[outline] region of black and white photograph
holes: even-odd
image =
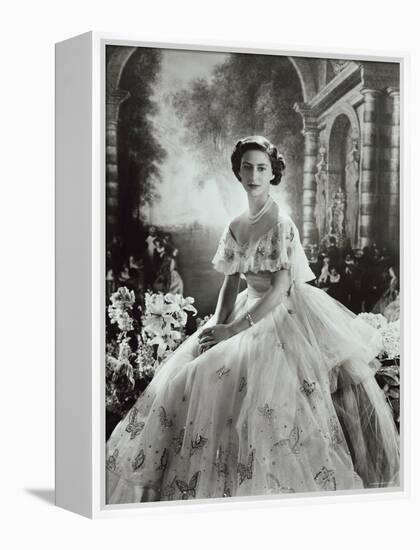
[[[15,549],[70,550],[97,547],[101,550],[265,550],[287,547],[296,550],[395,550],[415,547],[420,492],[419,371],[417,367],[418,255],[420,187],[417,182],[420,141],[420,44],[415,4],[357,0],[343,7],[333,0],[286,2],[163,0],[159,2],[18,0],[3,7],[2,166],[2,309],[3,525],[0,547]]]
[[[400,63],[333,56],[329,58],[128,45],[109,42],[105,49],[104,159],[106,216],[105,317],[106,505],[213,499],[262,498],[397,491],[401,489],[400,424]]]

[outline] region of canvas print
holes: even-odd
[[[399,63],[249,53],[106,45],[106,471],[106,504],[116,504],[264,496],[396,489],[400,486],[399,396],[400,358],[400,199]]]

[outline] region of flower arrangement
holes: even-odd
[[[399,360],[400,354],[400,320],[388,323],[387,327],[382,331],[382,335],[384,347],[384,358],[390,360],[395,359]]]
[[[366,313],[360,313],[357,317],[363,320],[376,329],[379,330],[382,336],[383,349],[378,358],[388,360],[395,359],[399,359],[400,353],[400,320],[389,322],[382,314]]]
[[[154,368],[155,368],[172,353],[185,337],[185,326],[188,318],[187,311],[197,315],[197,309],[192,305],[195,299],[191,297],[184,298],[181,294],[169,294],[164,295],[161,293],[153,294],[148,291],[145,295],[145,313],[142,320],[142,340],[144,345],[149,346],[157,346]]]
[[[157,368],[182,342],[186,337],[186,325],[188,318],[188,313],[197,314],[192,297],[184,298],[181,294],[146,293],[144,297],[144,306],[138,305],[134,292],[123,286],[111,295],[108,315],[111,325],[116,325],[117,331],[115,338],[107,337],[106,370],[106,399],[107,411],[119,419],[126,413],[151,380]]]

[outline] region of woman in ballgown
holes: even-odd
[[[390,410],[374,378],[374,359],[383,346],[377,331],[323,291],[305,283],[315,278],[306,259],[295,224],[270,197],[270,186],[279,184],[285,166],[283,158],[272,144],[261,136],[252,136],[237,142],[231,158],[233,171],[247,195],[250,209],[225,227],[213,260],[214,267],[225,275],[214,316],[159,366],[152,381],[123,420],[118,424],[107,443],[107,504],[163,500],[196,499],[399,486],[399,441]],[[239,293],[240,276],[246,278],[247,288]]]

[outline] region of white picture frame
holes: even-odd
[[[159,38],[155,40],[115,36],[107,33],[89,32],[56,44],[56,505],[90,518],[103,518],[131,514],[157,514],[163,506],[181,511],[194,507],[208,510],[227,506],[239,509],[250,506],[274,506],[297,505],[302,497],[307,502],[338,502],[343,499],[358,501],[401,498],[409,495],[408,447],[409,443],[409,398],[407,390],[410,366],[405,358],[408,311],[406,296],[409,283],[406,268],[409,187],[406,139],[408,135],[407,92],[409,57],[407,53],[389,53],[327,50],[311,51],[272,44],[253,45],[218,41],[196,44],[168,43]],[[105,336],[104,320],[106,315],[104,295],[105,273],[105,45],[115,45],[245,53],[254,53],[335,59],[352,58],[359,60],[400,63],[401,134],[400,147],[400,238],[403,315],[402,361],[404,366],[401,378],[401,420],[402,482],[400,488],[347,494],[314,494],[244,498],[231,500],[212,499],[195,502],[185,501],[116,505],[105,505],[105,378],[104,374]]]

